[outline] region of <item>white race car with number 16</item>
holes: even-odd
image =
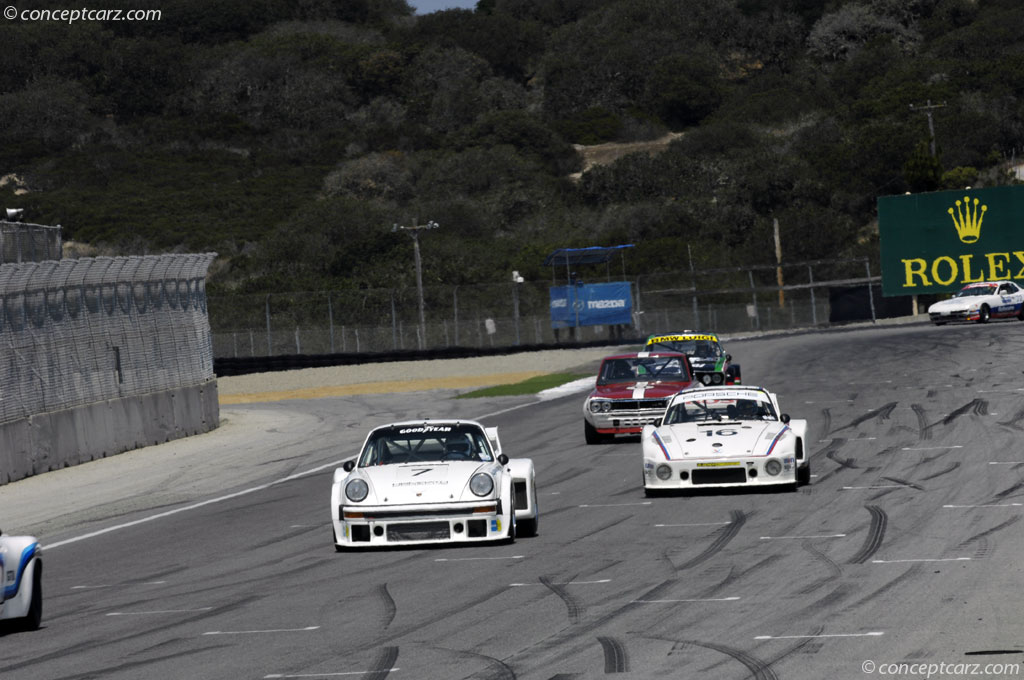
[[[810,466],[804,447],[807,428],[807,420],[794,420],[780,411],[776,395],[762,388],[750,386],[699,387],[680,392],[670,400],[660,425],[645,425],[642,435],[644,489],[648,496],[660,491],[712,487],[745,487],[775,485],[796,485],[809,482]]]

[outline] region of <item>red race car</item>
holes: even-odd
[[[587,444],[598,444],[612,440],[616,434],[639,434],[645,424],[651,424],[663,416],[669,398],[681,390],[694,386],[692,370],[687,355],[677,352],[641,352],[607,357],[602,361],[594,389],[587,398],[583,406],[585,437]]]

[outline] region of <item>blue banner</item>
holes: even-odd
[[[608,283],[586,284],[550,287],[550,304],[552,328],[562,328],[624,324],[629,326],[632,322],[632,305],[630,284],[626,282],[612,282]]]

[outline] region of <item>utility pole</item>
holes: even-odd
[[[785,300],[783,287],[784,285],[784,280],[782,266],[782,249],[781,244],[779,222],[777,218],[773,218],[774,237],[775,251],[777,263],[777,281],[779,288],[778,294],[779,304],[779,308],[783,309],[785,305]]]
[[[945,107],[947,103],[936,104],[932,104],[929,98],[925,106],[910,104],[909,107],[911,111],[920,111],[924,112],[927,118],[930,138],[930,154],[935,159],[936,153],[935,137],[932,110]],[[918,301],[918,297],[916,294],[912,296],[912,315],[916,317],[919,312]]]
[[[930,152],[932,157],[936,156],[935,136],[932,110],[945,107],[947,103],[936,104],[932,104],[930,98],[925,105],[919,105],[909,104],[910,111],[923,111],[927,117],[930,139]]]
[[[438,228],[439,224],[431,220],[426,225],[417,225],[414,217],[413,225],[409,227],[393,224],[392,232],[405,231],[413,239],[414,247],[414,258],[418,297],[419,321],[420,328],[419,339],[419,349],[424,349],[427,343],[426,338],[425,308],[422,279],[422,271],[421,258],[418,239],[421,231]]]

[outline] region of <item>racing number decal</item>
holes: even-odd
[[[705,431],[706,436],[711,437],[714,435],[723,436],[733,436],[739,433],[734,429],[720,429],[716,431],[709,430]]]

